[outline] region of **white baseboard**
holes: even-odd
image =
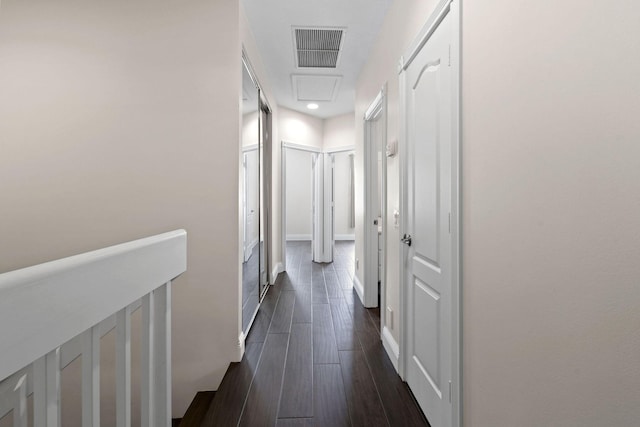
[[[245,350],[245,338],[244,332],[241,331],[239,337],[238,335],[238,339],[236,351],[236,356],[235,360],[232,361],[234,362],[239,362],[242,360]]]
[[[311,241],[312,239],[312,235],[310,234],[290,234],[286,235],[286,240],[289,241]]]
[[[277,278],[278,274],[284,271],[283,263],[279,262],[274,266],[274,268],[271,274],[271,284],[274,284]]]
[[[336,234],[335,236],[335,240],[337,241],[341,241],[345,240],[349,241],[351,240],[355,240],[355,234]]]
[[[388,328],[385,325],[382,330],[382,340],[383,346],[391,361],[396,371],[399,372],[398,364],[399,356],[399,346]]]
[[[353,281],[354,287],[358,295],[363,306],[365,305],[364,300],[364,288],[362,284],[359,280],[356,274],[354,277]]]

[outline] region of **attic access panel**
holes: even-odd
[[[344,40],[345,28],[328,28],[310,27],[306,28],[298,27],[293,27],[294,50],[296,66],[299,68],[336,68],[341,55],[341,51]]]
[[[338,93],[342,77],[338,75],[331,76],[327,75],[297,75],[293,74],[292,79],[293,98],[297,101],[306,102],[318,101],[321,102],[334,101]]]

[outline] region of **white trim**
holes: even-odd
[[[459,427],[463,425],[462,410],[462,394],[463,376],[461,355],[463,346],[462,337],[462,277],[461,268],[462,230],[461,225],[462,207],[461,188],[462,182],[461,169],[462,101],[461,86],[462,82],[461,57],[461,43],[462,21],[460,9],[460,0],[451,2],[452,26],[452,44],[450,58],[452,68],[453,80],[452,84],[454,114],[452,118],[453,122],[452,161],[452,173],[456,180],[456,185],[452,185],[451,191],[452,207],[452,293],[451,297],[452,303],[452,341],[453,345],[452,378],[453,389],[452,394],[452,427]]]
[[[350,145],[348,146],[347,146],[331,148],[324,150],[324,153],[329,154],[335,154],[345,152],[355,151],[355,146],[351,145]]]
[[[334,181],[334,169],[335,159],[333,154],[325,153],[323,155],[324,158],[323,163],[324,168],[323,172],[322,223],[322,245],[323,261],[328,263],[333,262],[334,234]]]
[[[395,339],[388,328],[385,325],[382,329],[381,337],[384,349],[385,349],[397,373],[398,371],[398,363],[400,351],[399,346]]]
[[[357,276],[358,275],[354,275],[353,282],[354,288],[359,297],[362,303],[363,300],[364,302],[364,287]]]
[[[335,240],[338,241],[350,241],[355,240],[355,234],[336,234],[335,236]]]
[[[282,148],[294,149],[298,150],[318,153],[322,153],[322,149],[316,147],[299,144],[283,140],[282,141]]]
[[[286,272],[286,153],[285,149],[287,144],[283,139],[281,142],[281,162],[280,166],[281,170],[280,194],[281,210],[280,208],[281,218],[281,257],[283,268]]]
[[[311,241],[312,239],[312,235],[310,234],[289,234],[287,235],[286,236],[286,241]]]
[[[232,361],[236,362],[240,362],[241,361],[245,351],[245,341],[246,337],[244,333],[244,332],[241,331],[238,337],[238,340],[236,344],[236,358]],[[252,320],[246,330],[250,330],[253,319]],[[254,317],[255,319],[255,314]]]
[[[398,74],[405,70],[412,62],[433,33],[444,18],[450,11],[453,0],[441,0],[432,13],[414,41],[413,41],[408,50],[400,59]]]
[[[364,119],[365,121],[369,120],[377,113],[380,108],[382,104],[382,99],[384,95],[384,87],[376,96],[367,109],[364,115]]]
[[[387,231],[386,227],[387,171],[387,157],[382,155],[382,175],[381,179],[377,176],[378,162],[376,147],[371,147],[371,140],[369,122],[379,116],[382,121],[382,128],[381,133],[384,139],[384,143],[386,147],[387,129],[387,114],[386,97],[387,89],[385,84],[368,108],[363,120],[364,150],[364,191],[365,207],[363,239],[364,247],[364,297],[362,301],[363,305],[369,308],[378,306],[378,278],[380,278],[380,304],[383,308],[386,303],[385,295],[386,291],[386,241]],[[374,220],[378,218],[372,214],[378,210],[378,202],[382,207],[381,215],[382,227],[382,235],[379,237],[377,229],[374,225]],[[382,184],[381,200],[373,200],[372,194],[377,191],[377,184],[380,180]],[[380,270],[378,264],[378,242],[380,237],[382,253],[382,264]],[[385,325],[385,312],[381,309],[381,324]]]
[[[242,148],[242,152],[244,153],[258,150],[259,147],[258,144],[250,144],[252,145],[243,146]]]

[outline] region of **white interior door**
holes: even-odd
[[[406,69],[405,82],[407,160],[406,217],[405,232],[411,236],[411,242],[406,251],[406,335],[405,374],[409,385],[432,427],[450,426],[452,422],[451,397],[452,363],[452,238],[450,233],[452,174],[452,145],[453,137],[452,114],[452,73],[449,60],[449,52],[452,34],[451,16],[446,15]]]

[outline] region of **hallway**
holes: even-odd
[[[287,242],[287,272],[280,275],[265,297],[246,341],[246,351],[242,362],[231,365],[224,378],[207,413],[203,425],[210,426],[242,425],[247,426],[269,425],[288,426],[428,426],[405,384],[400,380],[383,348],[380,338],[379,309],[364,309],[352,287],[354,242],[336,242],[335,263],[322,265],[311,262],[311,247],[309,242]]]

